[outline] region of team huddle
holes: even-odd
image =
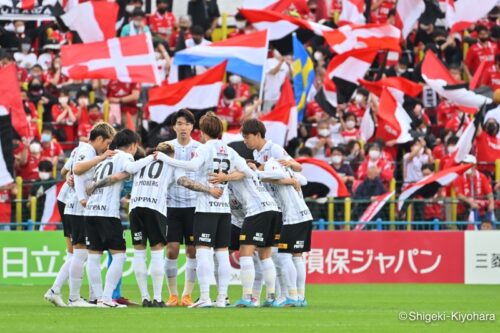
[[[58,202],[68,249],[67,258],[45,298],[57,306],[118,308],[127,306],[116,302],[113,293],[120,282],[126,257],[126,243],[120,216],[122,193],[126,180],[133,179],[128,209],[134,255],[132,263],[144,307],[186,306],[196,308],[229,306],[228,288],[231,277],[230,252],[239,251],[242,297],[233,305],[237,307],[298,307],[308,305],[305,296],[306,272],[303,253],[310,250],[312,223],[312,216],[304,200],[300,188],[308,182],[300,173],[302,166],[290,157],[281,146],[265,140],[266,128],[258,119],[250,119],[243,123],[241,130],[246,147],[253,151],[253,160],[246,160],[219,139],[222,135],[223,125],[220,119],[209,111],[200,120],[201,144],[190,137],[196,119],[188,110],[180,110],[173,117],[173,128],[177,135],[175,140],[160,143],[148,157],[140,147],[140,137],[133,131],[126,129],[117,132],[107,123],[96,124],[90,134],[88,143],[81,142],[72,152],[61,172],[66,181],[58,196]],[[181,244],[185,244],[186,260],[184,289],[180,298],[177,289],[177,260]],[[103,287],[101,268],[101,255],[108,250],[112,259],[107,270]],[[89,282],[89,298],[85,301],[80,294],[85,265]],[[147,243],[150,247],[150,272],[153,290],[153,298],[148,292]],[[214,303],[210,297],[210,283],[215,275],[218,294]],[[67,304],[61,298],[61,287],[69,281],[69,300]],[[166,275],[169,297],[166,303],[162,299],[163,280]],[[194,302],[190,299],[197,279],[200,290],[199,299]],[[265,300],[261,304],[260,297],[264,284],[266,288]]]

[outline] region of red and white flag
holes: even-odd
[[[62,181],[52,186],[45,191],[45,201],[41,221],[40,231],[56,230],[56,224],[61,222],[61,218],[57,203],[57,196],[65,182],[66,181]]]
[[[36,0],[21,0],[17,3],[16,7],[23,10],[33,10],[37,2]]]
[[[365,0],[342,0],[342,10],[339,19],[338,25],[340,26],[346,24],[366,24],[366,19],[364,15],[365,7]]]
[[[298,118],[296,105],[292,86],[289,80],[285,80],[281,88],[281,94],[279,100],[271,111],[260,118],[260,119],[264,124],[266,128],[266,138],[268,138],[274,142],[284,147],[286,143],[294,138],[298,136]]]
[[[489,104],[493,101],[486,96],[480,95],[472,91],[468,90],[464,84],[455,80],[446,68],[433,52],[430,50],[426,53],[423,63],[422,61],[421,73],[424,80],[436,93],[445,98],[450,102],[467,107],[474,107],[478,108],[485,104]]]
[[[498,4],[498,0],[483,0],[479,1],[475,0],[447,0],[446,15],[446,23],[450,31],[450,35],[464,30],[475,23],[475,22],[484,17]]]
[[[399,0],[396,5],[395,26],[402,30],[403,39],[406,39],[410,33],[417,22],[419,18],[425,10],[425,4],[424,0]]]
[[[401,50],[400,46],[401,34],[400,29],[388,24],[372,24],[360,25],[348,24],[329,32],[325,32],[324,36],[327,42],[336,53],[341,54],[356,49],[370,48],[395,51],[400,52]]]
[[[162,123],[169,115],[183,108],[196,109],[204,109],[217,106],[223,84],[227,61],[224,62],[212,68],[200,75],[172,84],[164,84],[163,86],[151,88],[149,92],[149,109],[152,120],[158,123]]]
[[[11,64],[0,69],[0,113],[11,114],[12,124],[18,134],[22,137],[29,137],[29,129],[23,104],[17,75],[16,66],[15,64]]]
[[[342,179],[333,168],[327,162],[313,158],[298,158],[297,162],[301,163],[303,169],[301,174],[310,182],[314,182],[323,184],[329,188],[328,197],[344,197],[351,196],[345,184]]]
[[[102,41],[111,38],[116,37],[115,23],[118,17],[119,5],[113,2],[98,1],[90,1],[88,2],[80,3],[65,14],[61,16],[61,18],[65,25],[71,30],[76,31],[84,43],[88,43]]]
[[[304,29],[310,31],[319,36],[323,36],[325,32],[333,31],[333,29],[315,22],[309,21],[294,17],[274,11],[268,10],[239,9],[240,15],[243,15],[248,22],[252,23],[253,27],[259,31],[268,29],[269,33],[269,40],[271,41],[280,39],[294,32],[299,29]]]
[[[379,111],[377,113],[378,124],[377,124],[376,137],[381,138],[385,141],[397,140],[395,141],[400,144],[413,140],[413,136],[410,133],[412,120],[406,111],[391,93],[384,87],[380,99]]]
[[[402,77],[389,77],[376,81],[369,81],[362,79],[359,80],[359,83],[369,91],[379,97],[381,96],[384,87],[395,97],[398,102],[402,103],[405,95],[415,98],[421,94],[423,89],[421,85],[409,80]]]
[[[85,79],[109,79],[121,81],[121,82],[148,83],[159,85],[161,81],[157,66],[152,40],[150,34],[142,34],[140,35],[109,39],[102,42],[98,42],[82,44],[65,45],[61,47],[62,72],[70,78],[78,80]]]
[[[396,192],[392,191],[375,197],[372,201],[373,201],[366,209],[360,218],[354,230],[357,231],[363,230],[367,223],[371,221],[383,207],[387,202],[394,194]]]
[[[371,109],[367,108],[364,113],[362,119],[361,117],[360,126],[360,135],[364,142],[367,142],[375,135],[376,127],[375,121]]]
[[[410,186],[405,190],[401,193],[398,199],[398,209],[401,210],[405,201],[410,198],[417,195],[423,196],[424,198],[428,198],[434,196],[441,187],[449,185],[451,183],[458,177],[473,166],[472,164],[463,164],[453,167],[444,169],[434,174],[432,174],[424,178],[420,181]]]

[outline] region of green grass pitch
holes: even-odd
[[[139,308],[117,309],[82,309],[56,308],[42,298],[48,287],[42,286],[10,286],[0,285],[0,332],[5,333],[17,332],[33,333],[83,332],[87,333],[100,332],[215,332],[219,333],[270,332],[348,332],[352,333],[397,332],[500,332],[500,285],[489,286],[438,284],[374,284],[356,285],[308,285],[307,290],[308,308],[235,309],[188,309],[184,308],[148,309]],[[473,321],[462,323],[449,319],[432,323],[403,321],[398,318],[401,312],[410,313],[410,311],[430,313],[456,312],[467,313],[493,313],[496,317],[495,321]],[[124,295],[135,300],[140,300],[136,286],[126,286],[123,290]],[[233,286],[230,290],[230,296],[233,301],[240,297],[240,288]],[[85,285],[82,289],[85,294],[88,289]]]

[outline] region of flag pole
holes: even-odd
[[[259,91],[259,101],[261,102],[259,106],[259,113],[262,112],[262,108],[264,103],[263,98],[263,93],[265,74],[265,69],[266,65],[264,62],[264,65],[262,69],[261,79]],[[266,40],[267,50],[269,50],[269,31],[270,30],[266,29]],[[266,63],[267,61],[267,53],[266,55]]]

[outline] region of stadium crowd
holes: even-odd
[[[45,191],[61,178],[58,173],[69,153],[81,141],[86,141],[93,125],[104,120],[116,128],[131,128],[141,134],[143,146],[149,148],[176,137],[169,119],[160,124],[150,121],[147,96],[150,86],[109,80],[72,80],[61,72],[60,45],[80,42],[77,34],[62,29],[58,21],[35,23],[34,21],[0,21],[0,68],[15,62],[27,120],[30,125],[29,136],[14,137],[15,175],[23,178],[23,222],[29,218],[29,197],[38,197],[38,221],[43,211]],[[425,88],[421,96],[415,99],[406,98],[403,106],[417,117],[412,133],[414,140],[405,144],[374,138],[364,143],[360,129],[360,122],[367,109],[378,110],[377,99],[360,85],[348,103],[338,105],[335,115],[327,113],[314,98],[314,94],[309,94],[304,118],[299,124],[298,136],[284,147],[292,157],[312,157],[328,162],[346,183],[354,203],[353,220],[359,217],[373,197],[387,192],[394,178],[398,191],[435,172],[450,158],[463,131],[472,118],[462,107],[439,97],[432,90]],[[444,23],[444,1],[426,0],[426,10],[402,45],[403,53],[395,60],[388,57],[386,52],[380,52],[365,78],[371,81],[387,77],[402,77],[423,85],[421,65],[425,51],[432,50],[447,67],[455,79],[467,83],[485,62],[479,85],[494,91],[500,87],[500,11],[497,6],[486,16],[459,34],[449,34]],[[177,51],[220,39],[221,9],[216,0],[190,0],[187,14],[177,18],[172,12],[172,0],[157,0],[155,12],[145,14],[143,0],[130,0],[120,6],[121,25],[116,36],[126,36],[148,32],[153,35],[155,54],[162,81],[168,80],[172,67],[171,60]],[[475,167],[430,199],[415,203],[412,219],[418,221],[449,220],[446,201],[453,191],[459,201],[457,221],[467,221],[469,209],[479,210],[480,220],[495,220],[495,194],[500,187],[495,181],[495,161],[500,158],[499,123],[490,117],[476,136],[472,156]],[[264,93],[260,101],[258,87],[235,73],[228,76],[215,112],[224,121],[228,130],[238,130],[244,121],[269,112],[278,99],[283,81],[292,79],[293,63],[291,54],[283,54],[271,47],[265,68]],[[309,0],[306,7],[293,5],[284,11],[289,15],[315,21],[333,28],[337,27],[338,14],[342,11],[342,1]],[[315,77],[312,92],[321,90],[329,61],[336,56],[321,37],[315,36],[306,45],[314,64]],[[394,23],[396,0],[372,0],[366,14],[368,23]],[[0,188],[0,223],[6,230],[15,219],[16,185]],[[310,202],[314,218],[326,217],[324,204],[318,204],[316,199],[325,197],[328,191],[323,184],[310,184],[303,190]],[[237,13],[228,34],[229,38],[253,32],[255,28]],[[178,74],[184,78],[203,73],[206,68],[195,66],[180,69]],[[335,220],[343,220],[343,204],[335,204]],[[208,110],[193,110],[197,120]],[[192,138],[199,139],[200,133],[196,125]],[[387,212],[381,211],[380,218],[388,220]]]

